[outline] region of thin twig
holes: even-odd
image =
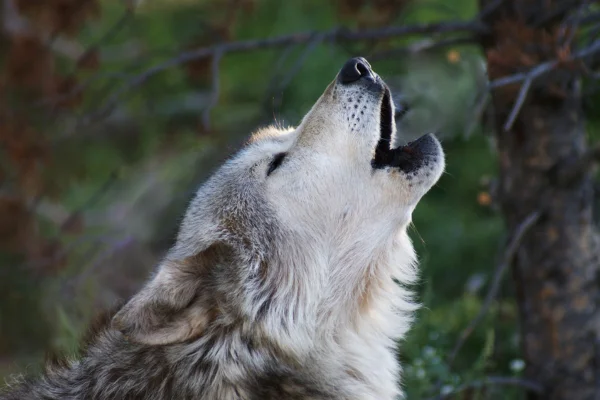
[[[298,73],[302,67],[308,57],[315,49],[324,39],[324,35],[316,35],[307,45],[283,79],[281,81],[279,85],[279,90],[283,90],[289,85],[292,80]]]
[[[109,176],[107,180],[95,190],[93,194],[75,210],[68,215],[67,217],[56,222],[60,224],[61,231],[75,222],[77,218],[81,216],[82,213],[96,205],[118,179],[118,175],[116,171],[113,171]],[[98,239],[92,235],[91,237],[83,236],[78,237],[74,242],[57,253],[30,264],[27,267],[31,269],[40,270],[46,268],[59,261],[64,259],[74,250],[80,247],[85,242]]]
[[[280,55],[277,57],[277,61],[275,62],[271,76],[271,78],[268,83],[265,91],[267,94],[266,99],[264,104],[268,109],[268,99],[272,98],[274,93],[276,92],[282,78],[283,70],[284,65],[294,49],[298,46],[293,44],[284,48]]]
[[[96,270],[107,260],[118,252],[136,243],[136,239],[132,236],[127,236],[118,240],[114,240],[109,241],[110,246],[105,248],[92,260],[92,264],[83,270],[80,274],[76,276],[76,281],[82,282],[85,278],[90,276],[90,274]]]
[[[272,98],[271,108],[272,106],[274,112],[281,104],[283,93],[293,79],[301,69],[309,55],[315,50],[318,45],[322,43],[324,38],[323,35],[316,35],[305,47],[301,53],[286,74],[278,80],[278,82],[271,85],[272,89],[267,92],[267,100]]]
[[[563,48],[569,48],[585,16],[585,12],[589,7],[589,0],[584,0],[577,10],[574,15],[571,15],[566,18],[560,26],[558,35],[559,37],[559,42]]]
[[[489,84],[489,89],[494,89],[508,85],[522,82],[526,80],[531,76],[536,78],[552,70],[562,62],[569,62],[584,58],[594,54],[600,52],[600,40],[596,40],[587,47],[573,54],[565,60],[552,60],[538,65],[530,70],[520,73],[496,79]]]
[[[273,68],[273,76],[270,81],[268,87],[272,88],[276,83],[285,63],[292,52],[297,46],[293,44],[284,49],[279,56]]]
[[[525,81],[521,87],[516,101],[503,127],[504,131],[507,132],[511,129],[522,107],[529,92],[529,90],[534,79],[534,75],[532,73]]]
[[[40,100],[33,105],[34,109],[38,107],[49,106],[61,103],[69,100],[77,96],[82,93],[95,83],[105,79],[125,81],[132,75],[124,72],[110,71],[112,72],[100,73],[94,75],[79,84],[67,93],[62,94]]]
[[[211,93],[209,101],[202,114],[203,127],[205,131],[210,131],[210,113],[215,106],[218,102],[219,97],[220,93],[220,72],[219,67],[220,63],[223,53],[219,52],[213,55],[211,66],[212,82],[212,86]]]
[[[582,17],[580,23],[581,25],[585,25],[590,23],[594,23],[600,21],[600,12],[594,12]]]
[[[93,245],[91,249],[86,250],[80,260],[85,260],[79,264],[84,266],[74,275],[66,278],[61,284],[62,291],[73,291],[78,287],[95,272],[108,260],[120,251],[136,244],[136,239],[131,235],[115,239],[112,237],[101,236],[92,238],[91,242]],[[80,238],[75,243],[82,244]]]
[[[67,227],[71,224],[84,212],[90,209],[96,205],[107,192],[108,192],[118,179],[118,175],[117,171],[112,171],[106,181],[99,186],[86,201],[82,204],[65,219],[61,224],[61,228]]]
[[[458,353],[468,338],[489,310],[498,293],[503,275],[505,271],[510,265],[522,241],[524,236],[532,226],[536,223],[540,216],[540,211],[534,211],[524,219],[522,223],[518,225],[514,232],[513,236],[506,248],[500,262],[496,267],[492,280],[490,288],[482,305],[477,315],[473,318],[469,324],[461,333],[458,340],[448,358],[448,366],[452,365]]]
[[[588,47],[573,54],[565,60],[553,60],[540,64],[526,72],[520,73],[497,79],[489,84],[489,88],[493,89],[511,84],[523,82],[517,99],[504,126],[504,130],[507,131],[511,129],[524,103],[525,99],[534,80],[549,72],[557,67],[562,63],[569,62],[585,58],[596,53],[600,52],[600,40],[596,40]]]
[[[483,116],[489,105],[491,101],[491,98],[487,90],[483,90],[478,96],[472,111],[469,110],[468,118],[470,121],[467,125],[465,129],[465,136],[468,137],[473,133],[480,121],[482,121]]]
[[[410,55],[447,47],[457,45],[473,44],[477,43],[478,38],[474,35],[466,35],[468,36],[463,36],[438,40],[426,39],[416,42],[404,47],[395,48],[374,53],[368,57],[370,61],[376,61],[389,58],[391,56],[406,55]]]
[[[438,395],[427,400],[443,400],[460,393],[472,389],[477,389],[489,386],[514,386],[519,387],[525,390],[539,394],[543,393],[543,388],[539,383],[521,378],[513,377],[492,376],[470,382],[460,386],[448,393]]]
[[[84,58],[88,56],[93,52],[100,48],[102,44],[107,42],[113,38],[118,33],[122,30],[134,15],[132,8],[128,7],[123,13],[107,31],[90,46],[89,46],[81,56],[80,59]]]

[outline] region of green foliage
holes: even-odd
[[[0,302],[0,333],[0,356],[4,354],[16,354],[27,357],[45,348],[49,344],[48,339],[51,329],[48,318],[35,307],[43,297],[41,282],[34,277],[31,271],[24,266],[16,256],[0,253],[0,264],[11,267],[0,268],[0,290],[5,301]],[[0,374],[3,366],[0,362]],[[25,315],[27,319],[22,319]]]

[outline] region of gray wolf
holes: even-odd
[[[178,399],[298,399],[354,399],[391,400],[402,394],[399,386],[400,368],[395,352],[396,341],[406,334],[416,307],[408,287],[417,278],[415,254],[406,230],[417,202],[438,180],[444,168],[444,155],[438,140],[428,134],[404,146],[394,147],[396,128],[390,90],[364,58],[349,59],[297,128],[282,129],[271,127],[260,130],[201,187],[189,205],[175,243],[144,288],[94,330],[77,359],[49,364],[42,377],[11,381],[1,400],[84,399],[147,400]]]

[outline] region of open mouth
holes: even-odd
[[[393,158],[392,142],[391,144],[393,129],[393,114],[391,104],[391,94],[389,88],[385,88],[383,99],[381,103],[380,114],[380,136],[376,147],[375,154],[372,164],[374,168],[383,168],[387,166],[391,166],[394,156]]]
[[[360,85],[359,88],[379,95],[383,88],[383,96],[380,107],[380,115],[379,138],[371,164],[374,169],[396,168],[406,173],[416,174],[423,166],[427,167],[431,163],[437,163],[440,150],[438,141],[431,135],[427,134],[414,141],[402,146],[393,148],[394,122],[394,110],[390,90],[377,74],[373,72],[369,63],[363,57],[354,57],[347,61],[342,67],[337,77],[337,83],[345,87]],[[407,107],[402,107],[401,115],[406,113]],[[428,177],[430,172],[425,173]]]
[[[408,173],[420,169],[423,165],[427,163],[426,159],[430,156],[434,155],[436,150],[435,139],[430,135],[425,135],[403,146],[392,148],[392,139],[394,123],[394,116],[391,95],[389,88],[385,87],[384,95],[381,103],[380,114],[380,136],[375,151],[375,155],[371,163],[373,168],[378,169],[384,169],[389,167],[398,168],[404,172]]]

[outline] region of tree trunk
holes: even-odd
[[[508,230],[513,233],[531,213],[538,211],[541,217],[524,236],[512,265],[520,318],[521,340],[523,355],[526,362],[526,378],[542,385],[545,393],[528,395],[529,399],[583,400],[600,398],[599,272],[598,239],[592,219],[593,190],[591,173],[584,170],[572,175],[573,167],[587,150],[581,100],[580,81],[571,73],[564,70],[550,73],[535,81],[514,123],[507,131],[504,126],[515,102],[520,85],[495,90],[492,94],[499,161],[498,201]],[[486,22],[495,29],[483,40],[491,80],[530,69],[532,64],[557,59],[557,47],[554,41],[560,28],[560,20],[546,21],[540,26],[543,17],[565,5],[565,1],[525,0],[509,0],[484,17]],[[493,0],[481,0],[482,9]]]

